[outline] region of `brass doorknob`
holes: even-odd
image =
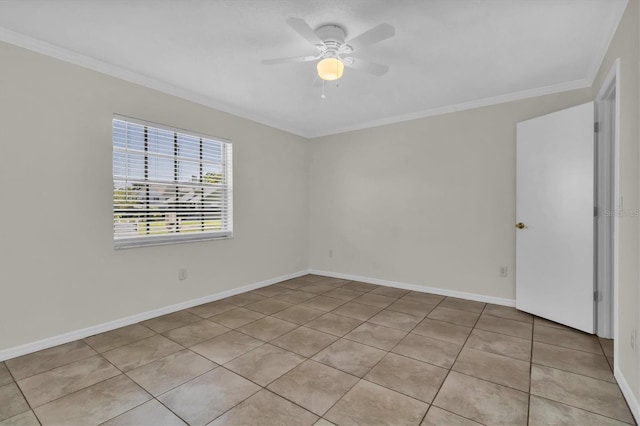
[[[514,226],[517,226],[515,227],[519,229],[523,229],[525,228],[525,224],[521,222],[518,223]]]

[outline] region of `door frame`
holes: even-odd
[[[619,213],[621,206],[621,201],[619,187],[619,161],[620,117],[620,59],[617,58],[602,84],[595,99],[595,122],[599,123],[599,130],[596,135],[597,144],[607,143],[612,145],[612,157],[607,159],[611,169],[611,181],[606,188],[601,188],[601,182],[596,178],[595,186],[596,190],[613,190],[613,211],[604,212],[598,205],[598,216],[605,214],[610,214],[612,218],[611,253],[611,276],[610,287],[598,281],[598,274],[593,274],[596,280],[595,287],[598,292],[598,300],[596,304],[596,329],[599,336],[614,339],[614,362],[617,366],[618,340],[618,286],[619,274],[618,267]],[[604,249],[604,242],[596,238],[595,257],[594,265],[598,264],[597,254]],[[610,108],[605,104],[611,97],[615,97],[613,116],[613,123]],[[596,176],[598,176],[598,161],[596,161]],[[611,129],[614,133],[611,139]]]

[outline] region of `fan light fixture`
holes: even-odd
[[[380,24],[349,40],[345,40],[346,32],[341,26],[333,24],[322,25],[315,30],[311,28],[307,22],[300,18],[290,17],[285,21],[289,26],[316,49],[315,54],[303,56],[277,58],[263,60],[262,64],[269,65],[287,63],[310,62],[317,62],[317,75],[322,82],[339,80],[342,76],[345,67],[355,69],[376,76],[381,76],[387,73],[389,66],[367,61],[360,58],[351,56],[355,52],[373,44],[389,39],[395,35],[394,27],[386,23]]]
[[[338,80],[343,75],[344,69],[344,63],[337,58],[333,57],[325,58],[318,62],[317,67],[318,75],[321,79],[325,80],[330,81]]]

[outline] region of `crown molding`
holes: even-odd
[[[453,105],[434,108],[408,114],[394,116],[341,127],[329,127],[317,132],[310,132],[288,126],[284,126],[277,122],[258,115],[249,113],[241,109],[200,94],[187,90],[149,76],[87,56],[16,32],[0,26],[0,41],[48,56],[132,83],[174,96],[286,132],[308,139],[313,139],[353,131],[430,117],[482,107],[573,90],[591,87],[593,80],[586,78],[564,83],[516,92],[498,96],[471,101]]]
[[[211,98],[176,86],[158,79],[115,65],[30,37],[0,26],[0,41],[57,59],[113,77],[183,99],[261,124],[289,133],[308,138],[304,131],[296,128],[285,127],[273,121],[257,115],[249,113],[238,108]]]
[[[585,88],[590,88],[592,84],[586,78],[569,82],[511,93],[494,97],[486,98],[457,104],[449,106],[439,107],[408,114],[395,116],[366,122],[351,126],[347,126],[331,129],[325,132],[314,133],[311,137],[316,138],[387,125],[446,114],[515,101],[547,95]]]

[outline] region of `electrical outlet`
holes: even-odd
[[[499,266],[499,276],[502,277],[507,277],[508,275],[508,267],[506,266]]]
[[[180,268],[178,272],[178,279],[182,281],[187,279],[187,269],[185,268]]]
[[[328,256],[329,258],[333,258],[333,251],[331,248],[328,252]]]
[[[637,329],[635,328],[631,330],[630,337],[630,345],[633,351],[636,352],[638,351],[638,336]]]

